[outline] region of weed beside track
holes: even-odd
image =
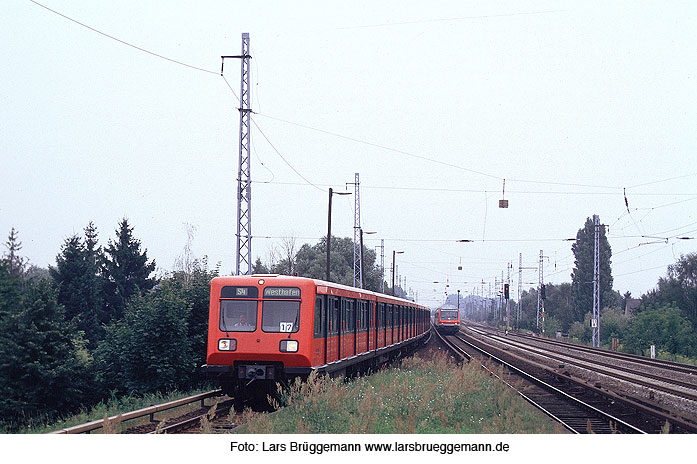
[[[237,433],[364,433],[387,434],[469,433],[563,433],[562,429],[535,410],[496,379],[490,377],[477,366],[463,365],[459,366],[450,361],[445,354],[436,354],[425,359],[417,355],[403,360],[398,367],[346,382],[340,379],[312,376],[305,382],[297,382],[281,396],[283,409],[272,416],[246,411],[245,425],[235,429]]]

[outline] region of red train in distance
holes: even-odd
[[[445,304],[437,309],[435,317],[435,324],[436,328],[440,333],[447,334],[456,334],[460,328],[460,314],[459,310],[455,305]]]
[[[335,375],[350,374],[379,365],[402,353],[412,350],[425,336],[430,328],[429,309],[408,300],[314,279],[279,275],[246,275],[214,278],[211,282],[206,372],[216,379],[226,393],[236,398],[260,396],[275,392],[276,383],[284,383],[295,377],[305,377],[314,371]]]

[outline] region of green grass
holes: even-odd
[[[4,428],[0,429],[1,433],[45,433],[70,427],[122,413],[133,411],[158,404],[179,399],[208,391],[211,388],[184,392],[172,392],[168,394],[150,394],[142,396],[130,396],[118,398],[113,397],[107,401],[103,401],[88,410],[84,410],[78,414],[56,421],[46,421],[40,418],[34,419],[27,425],[18,429],[11,430]],[[115,422],[106,432],[115,433],[128,427],[132,427],[149,421],[149,416],[137,419],[122,423]],[[164,411],[156,414],[156,420],[167,417],[168,413],[172,415],[177,415],[187,412],[186,409],[198,409],[200,403],[197,402],[168,411]],[[104,433],[101,428],[91,433]]]
[[[283,395],[282,402],[285,407],[275,414],[261,414],[245,411],[244,425],[236,430],[240,433],[342,433],[367,434],[516,433],[563,433],[563,429],[533,408],[509,388],[483,371],[478,365],[457,366],[442,356],[430,361],[415,357],[404,360],[399,368],[382,371],[347,383],[339,379],[312,376],[305,382],[297,382]]]

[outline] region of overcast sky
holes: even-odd
[[[162,273],[173,268],[187,241],[187,224],[195,228],[193,253],[221,263],[222,273],[234,273],[239,102],[220,74],[221,56],[240,54],[242,32],[250,33],[252,60],[252,106],[259,129],[253,128],[252,254],[268,261],[270,247],[281,246],[282,236],[313,244],[326,234],[327,188],[342,190],[360,173],[362,227],[378,233],[365,238],[371,248],[384,238],[387,270],[397,249],[399,272],[424,304],[442,301],[445,290],[470,292],[500,278],[512,261],[512,293],[517,293],[519,252],[525,267],[536,267],[543,249],[545,282],[569,282],[573,263],[570,239],[594,213],[609,227],[615,289],[638,296],[651,289],[681,255],[697,250],[697,241],[676,238],[697,236],[697,130],[697,4],[692,1],[440,1],[328,2],[134,1],[40,0],[43,5],[115,38],[159,55],[149,54],[95,32],[27,0],[5,0],[0,7],[0,160],[0,233],[5,238],[13,226],[19,231],[25,257],[38,266],[52,265],[63,241],[94,221],[104,246],[124,216]],[[339,236],[353,236],[353,196],[334,198],[332,232]],[[240,65],[226,60],[225,78],[239,95]],[[537,270],[524,270],[524,289],[537,285]],[[509,209],[497,208],[502,197],[509,201]]]

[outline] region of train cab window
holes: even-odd
[[[253,300],[222,300],[220,310],[220,322],[219,326],[221,331],[232,332],[252,332],[256,330],[257,320],[257,301]]]
[[[299,327],[300,301],[278,300],[263,301],[262,312],[262,330],[265,332],[278,332],[293,333],[298,331]]]
[[[456,310],[441,310],[440,313],[440,319],[445,321],[446,320],[451,320],[456,321],[458,316],[458,311]]]

